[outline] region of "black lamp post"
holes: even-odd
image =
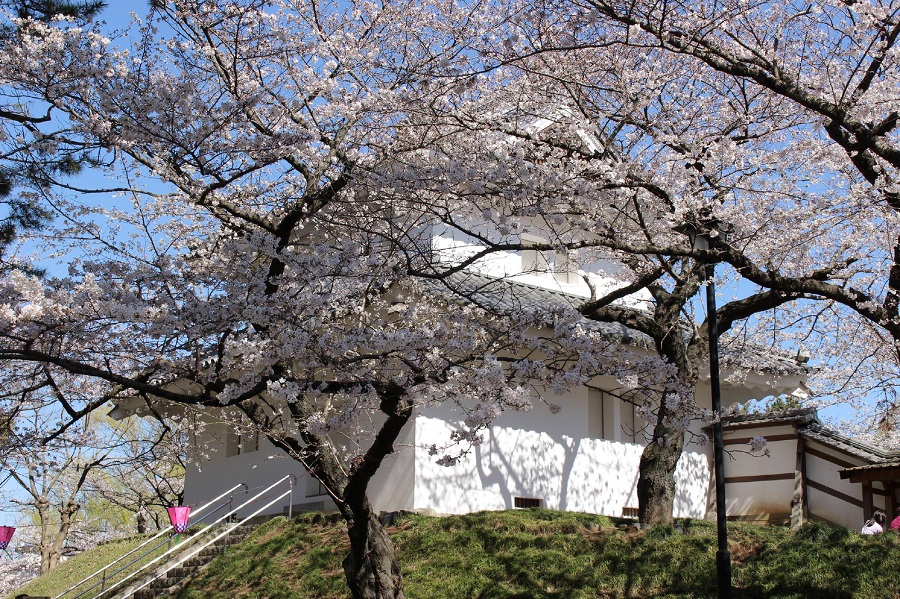
[[[718,598],[723,599],[731,599],[731,558],[728,550],[724,464],[724,449],[722,436],[721,411],[721,396],[719,370],[719,356],[714,277],[715,273],[715,262],[705,262],[705,270],[707,309],[708,317],[710,380],[712,409],[716,418],[713,428],[714,456],[718,550],[716,556]],[[677,230],[688,233],[694,250],[708,250],[711,238],[727,241],[727,232],[717,221],[708,221],[701,227],[693,223],[686,223]]]

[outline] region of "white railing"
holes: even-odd
[[[53,597],[53,599],[59,599],[97,577],[102,578],[72,598],[76,599],[89,592],[99,585],[105,591],[105,583],[112,568],[162,536],[174,532],[172,526],[161,530],[137,546],[85,578]],[[247,488],[246,483],[240,483],[211,500],[198,506],[192,515],[197,515],[220,500],[234,492],[241,487]],[[228,502],[225,502],[210,514],[214,513],[223,506],[231,502],[234,497],[230,497]],[[208,514],[195,521],[194,525],[204,519]],[[127,568],[130,563],[122,567]]]
[[[171,570],[180,566],[220,539],[232,532],[241,523],[232,523],[234,524],[197,547],[191,552],[179,558],[173,563],[168,565],[163,569],[137,587],[129,590],[129,594],[134,594],[150,585],[157,579],[162,577]],[[259,514],[282,499],[290,495],[290,490],[283,493],[262,507],[253,512],[248,518],[251,518]]]
[[[213,522],[208,527],[186,539],[182,543],[175,546],[143,565],[139,569],[100,592],[92,599],[98,599],[103,596],[109,596],[110,592],[132,579],[136,579],[137,575],[147,573],[151,567],[178,552],[184,551],[185,545],[200,543],[200,545],[188,555],[172,563],[157,571],[149,578],[136,587],[127,589],[120,597],[131,596],[168,572],[186,561],[216,541],[230,533],[242,523],[236,521],[207,541],[204,536],[216,531],[216,525],[226,521],[244,508],[260,499],[270,491],[283,483],[288,482],[289,489],[249,515],[245,519],[255,517],[285,497],[292,498],[293,486],[296,479],[296,475],[286,475]],[[289,514],[291,509],[289,498]]]

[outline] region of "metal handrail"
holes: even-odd
[[[233,531],[240,524],[235,522],[232,527],[228,528],[198,547],[192,552],[179,559],[136,588],[131,591],[132,594],[136,593],[150,585],[156,580],[175,568],[197,555],[206,548]],[[274,499],[248,516],[248,518],[252,518],[271,506],[285,497],[290,495],[292,491],[292,486],[290,489]]]
[[[105,591],[105,587],[107,580],[119,574],[154,552],[165,544],[171,545],[171,536],[148,549],[124,565],[109,573],[104,573],[103,578],[89,587],[85,589],[71,599],[79,599],[94,590],[97,586],[101,586],[101,592]],[[232,497],[229,501],[222,503],[214,510],[206,514],[192,523],[189,529],[193,528],[201,522],[219,511],[226,506],[232,506]]]
[[[285,481],[296,477],[292,475],[286,475],[257,494],[211,523],[208,528],[186,540],[186,543],[194,542],[207,532],[213,530],[216,525],[229,518],[248,505],[260,498],[274,488]],[[177,545],[147,563],[140,568],[101,592],[92,599],[97,599],[116,588],[143,571],[175,552],[183,550],[183,545]],[[292,492],[293,484],[291,484],[288,491],[248,517],[252,517]],[[217,540],[230,532],[240,524],[236,524],[213,539]],[[152,581],[162,575],[153,576]],[[167,572],[172,568],[167,568],[163,573]]]
[[[53,599],[59,599],[76,588],[95,577],[103,573],[110,568],[163,535],[172,532],[172,527],[162,529],[142,543],[127,552],[80,581],[66,589],[59,594],[53,597]],[[198,507],[194,513],[195,515],[226,496],[235,491],[242,486],[248,488],[247,483],[240,483],[213,499],[204,503]],[[210,513],[195,521],[195,524],[215,513],[226,504],[223,504]],[[95,584],[75,597],[79,597],[95,587]],[[162,545],[160,544],[149,551],[152,551]],[[122,571],[119,569],[115,574]],[[133,561],[127,565],[133,564]]]
[[[99,586],[101,593],[105,592],[106,582],[148,556],[167,543],[171,543],[170,539],[164,539],[126,564],[117,569],[109,574],[105,573],[100,581],[95,582],[73,597],[71,599],[78,599],[90,593]]]

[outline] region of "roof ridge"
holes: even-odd
[[[509,276],[503,276],[501,277],[468,271],[458,271],[449,276],[457,275],[461,275],[479,277],[493,281],[505,283],[511,286],[519,286],[566,297],[579,300],[588,300],[588,298],[558,289],[553,289],[526,282],[516,280]]]
[[[876,456],[882,461],[900,457],[900,451],[890,450],[885,450],[877,446],[853,438],[818,422],[808,424],[804,429],[810,429],[812,432],[832,438],[848,446],[867,452]]]
[[[805,426],[813,422],[818,422],[818,416],[816,407],[805,407],[779,411],[755,412],[725,416],[722,419],[723,424],[744,424],[748,422],[767,422],[765,421],[786,423],[795,422]]]

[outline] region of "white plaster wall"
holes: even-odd
[[[551,400],[563,407],[559,414],[552,414],[543,406],[535,407],[531,412],[503,414],[483,441],[453,467],[438,466],[424,449],[416,452],[415,508],[430,508],[442,513],[459,513],[513,508],[515,497],[538,498],[546,508],[621,516],[623,507],[637,507],[636,486],[642,445],[588,437],[590,415],[585,388],[563,397],[555,397]],[[709,477],[706,454],[690,450],[682,456],[676,473],[677,491],[674,514],[678,517],[703,517]],[[416,439],[422,445],[445,442],[453,428],[450,423],[462,419],[444,406],[421,413],[416,420]]]
[[[728,482],[726,488],[727,515],[732,516],[771,514],[790,514],[793,497],[797,442],[793,425],[778,424],[761,427],[748,427],[726,430],[723,435],[726,450],[725,469],[726,478],[774,475],[782,475],[788,477],[783,480],[776,480],[745,482]],[[751,449],[745,441],[756,435],[770,438],[789,435],[793,438],[786,440],[770,440],[767,444],[768,455],[746,453]]]
[[[782,440],[767,443],[768,455],[758,455],[736,454],[736,463],[740,464],[742,468],[736,466],[729,470],[729,475],[733,471],[735,476],[761,474],[782,474],[795,472],[797,465],[797,440]],[[745,450],[750,448],[744,445]]]
[[[530,412],[506,412],[501,417],[501,425],[484,434],[485,440],[453,467],[438,466],[435,461],[439,456],[430,456],[424,448],[416,452],[415,508],[430,508],[442,513],[461,513],[489,509],[504,509],[513,507],[513,497],[542,498],[544,506],[558,508],[561,499],[560,482],[563,471],[567,469],[566,458],[574,459],[571,438],[583,438],[588,433],[589,419],[586,387],[563,397],[552,395],[546,399],[562,407],[558,414],[552,414],[546,405],[537,402]],[[424,410],[416,416],[416,442],[422,448],[435,443],[438,447],[446,445],[454,428],[460,426],[465,416],[454,407],[444,404]],[[564,439],[566,433],[571,439]]]
[[[862,508],[850,504],[816,489],[809,488],[807,498],[812,519],[819,517],[835,524],[859,531],[865,522],[865,518]],[[876,498],[875,506],[881,508]]]
[[[414,508],[414,481],[416,477],[416,451],[414,445],[416,423],[412,421],[406,424],[394,448],[395,452],[385,458],[381,467],[370,483],[368,495],[375,511],[390,511],[410,509]]]
[[[749,447],[738,445],[725,446],[733,452],[726,459],[726,478],[751,476],[784,475],[790,477],[783,480],[776,480],[745,482],[729,482],[726,487],[727,515],[790,514],[794,488],[794,475],[796,467],[796,440],[772,441],[767,446],[770,455],[749,455],[738,451],[746,451]],[[769,435],[792,433],[793,429],[789,427],[779,427],[775,430],[743,429],[726,436],[743,438],[759,434],[764,436]]]
[[[708,496],[712,478],[711,460],[705,451],[694,449],[689,447],[683,452],[676,469],[676,494],[673,515],[677,517],[704,518],[707,513],[706,500]]]
[[[326,511],[334,510],[335,506],[329,495],[307,494],[317,487],[301,464],[261,437],[258,450],[227,457],[225,450],[225,424],[210,423],[197,441],[206,458],[192,461],[187,468],[185,483],[185,503],[193,506],[206,502],[239,483],[245,483],[250,489],[251,496],[267,487],[284,476],[293,475],[296,479],[291,500],[296,510],[306,504],[311,509],[323,506]],[[369,497],[376,511],[403,509],[409,509],[413,506],[414,451],[412,446],[413,424],[408,424],[397,443],[395,454],[388,456],[370,484]],[[261,513],[266,514],[285,514],[290,500],[286,497]],[[265,500],[240,510],[237,515],[244,517],[269,501]],[[289,484],[284,482],[266,496],[272,499],[289,489]],[[235,508],[249,496],[241,491],[235,498]]]
[[[769,453],[765,455],[752,455],[740,454],[736,462],[744,468],[733,467],[729,472],[733,471],[735,476],[761,474],[785,474],[795,472],[797,465],[797,441],[784,440],[768,443],[766,447]]]
[[[863,514],[863,509],[819,490],[808,487],[808,505],[811,514],[851,529],[860,530],[868,514]],[[852,483],[848,480],[840,478],[839,472],[843,467],[813,455],[806,454],[806,465],[808,479],[831,488],[840,493],[857,499],[861,498],[861,487],[859,483]],[[833,455],[839,460],[861,466],[862,462],[844,454],[839,453],[826,446],[816,443],[809,443],[808,446],[826,454]],[[873,501],[876,509],[884,509],[884,496],[874,494]]]
[[[562,406],[559,414],[552,414],[546,405],[538,401],[530,412],[506,412],[486,436],[484,442],[452,468],[438,466],[425,448],[433,443],[440,446],[449,442],[451,431],[465,416],[446,405],[423,410],[406,428],[395,446],[396,454],[389,456],[371,484],[369,496],[376,510],[383,511],[429,507],[443,513],[461,513],[489,509],[513,508],[513,497],[540,498],[544,507],[620,516],[624,507],[637,507],[636,486],[642,441],[634,442],[628,434],[633,417],[627,405],[607,396],[598,411],[599,392],[581,388],[560,396],[548,393],[547,401]],[[298,478],[293,504],[324,501],[327,510],[334,507],[327,496],[306,497],[307,475],[300,465],[260,438],[260,450],[226,458],[223,443],[225,428],[221,425],[209,425],[201,442],[212,450],[209,458],[188,469],[186,496],[187,503],[203,502],[240,481],[258,489],[289,473]],[[700,518],[707,515],[711,485],[712,447],[689,444],[677,466],[674,516]],[[287,500],[267,512],[283,513]],[[702,388],[697,397],[708,401],[708,396]],[[695,423],[697,433],[703,423]]]
[[[769,441],[766,446],[769,455],[751,454],[746,453],[751,448],[746,444],[729,444],[728,440],[741,440],[757,435],[765,437],[788,434],[795,434],[793,428],[781,426],[777,428],[755,429],[741,429],[733,431],[727,431],[723,436],[727,453],[726,460],[726,477],[793,473],[796,468],[796,454],[797,444],[796,439]]]
[[[768,481],[756,483],[728,483],[726,489],[726,515],[743,515],[762,512],[789,512],[793,491],[793,481]],[[794,441],[778,441],[769,445],[771,457],[753,456],[742,453],[750,449],[747,444],[726,445],[724,468],[726,478],[767,474],[794,473],[796,459],[796,447]],[[706,479],[704,518],[715,519],[715,488],[712,473],[714,469],[713,431],[710,422],[694,421],[690,428],[690,433],[706,435],[708,442],[702,447],[688,441],[685,452],[695,452],[706,459]],[[736,387],[724,379],[721,390],[723,408],[753,398],[762,398],[768,394],[757,389]],[[748,428],[724,431],[723,440],[749,438],[756,435],[793,434],[793,426],[779,426],[770,428]],[[710,383],[708,379],[699,381],[695,394],[697,405],[703,409],[711,409]],[[786,508],[771,509],[784,504]]]
[[[731,516],[741,516],[771,514],[788,516],[791,512],[791,503],[793,498],[794,480],[778,480],[759,482],[750,482],[728,483],[726,489],[726,515]]]
[[[279,449],[274,447],[264,439],[260,439],[258,450],[230,457],[225,457],[224,444],[224,425],[210,425],[200,442],[211,450],[208,458],[190,464],[187,468],[185,482],[185,503],[193,506],[208,501],[237,484],[244,483],[251,489],[249,495],[241,492],[235,496],[234,508],[285,475],[294,475],[297,481],[293,491],[293,504],[314,500],[305,498],[307,486],[305,471],[299,463],[291,459]],[[268,499],[238,511],[239,517],[244,517],[288,489],[290,484],[286,482],[267,494]],[[286,497],[262,513],[281,513],[286,510],[290,500]],[[334,505],[325,496],[326,505]]]

